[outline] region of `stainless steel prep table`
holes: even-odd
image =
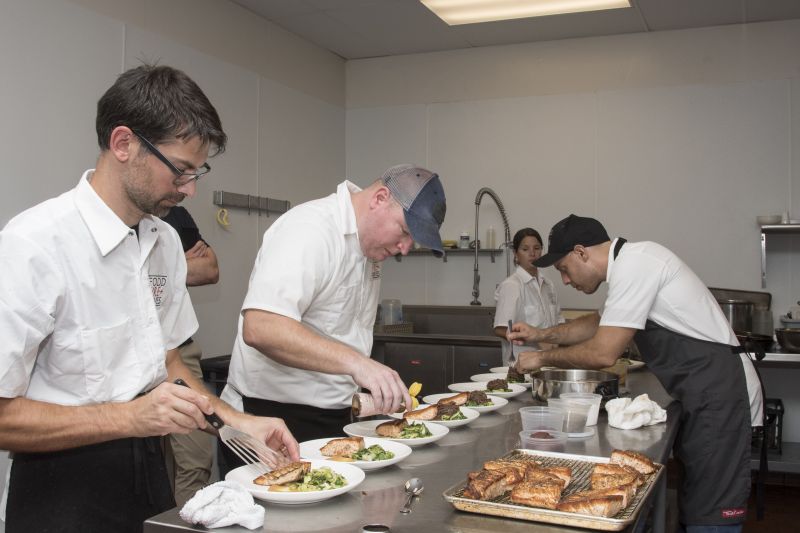
[[[488,459],[499,457],[517,445],[520,428],[519,407],[534,403],[530,393],[526,392],[497,412],[482,415],[472,425],[453,429],[442,441],[415,449],[411,456],[396,466],[368,473],[365,481],[353,492],[314,505],[285,506],[263,503],[266,509],[264,532],[309,532],[346,533],[359,532],[365,524],[386,524],[396,533],[473,532],[498,532],[507,533],[539,531],[544,532],[577,531],[570,528],[461,512],[443,499],[442,493]],[[662,406],[669,404],[667,423],[628,431],[608,427],[606,417],[602,414],[594,437],[570,440],[564,452],[597,456],[609,456],[614,448],[639,450],[661,464],[666,464],[676,435],[680,409],[678,403],[672,401],[655,377],[647,370],[628,373],[628,387],[632,397],[645,392]],[[650,505],[645,505],[631,531],[639,530],[650,513],[655,532],[663,531],[666,515],[666,476],[662,476],[658,486],[652,493]],[[181,531],[208,531],[203,528],[190,526],[181,520],[175,508],[145,521],[144,533],[157,533]],[[411,477],[420,477],[425,483],[424,493],[414,504],[412,514],[404,515],[397,512],[404,502],[403,483]],[[212,530],[219,532],[245,532],[250,530],[238,526]]]

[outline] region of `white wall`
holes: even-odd
[[[455,238],[465,229],[473,234],[474,197],[481,186],[491,186],[505,203],[513,231],[529,224],[546,237],[552,224],[572,212],[600,218],[612,235],[664,243],[679,255],[711,286],[761,290],[757,215],[788,211],[800,219],[800,88],[800,20],[570,40],[353,61],[347,63],[347,172],[354,175],[373,174],[398,161],[417,161],[441,174],[449,202],[443,237]],[[473,257],[451,257],[446,265],[432,258],[414,257],[386,264],[382,295],[409,303],[466,304],[471,300]],[[768,290],[773,294],[775,311],[785,312],[800,296],[800,277],[793,273],[799,260],[792,237],[777,237],[768,241]],[[505,276],[505,261],[492,264],[481,255],[481,301],[491,303],[494,286]],[[563,286],[558,290],[563,306],[594,308],[602,302],[603,293],[589,297]],[[501,218],[488,197],[481,204],[481,239],[490,224],[499,231]],[[545,274],[558,281],[552,268]]]
[[[0,197],[0,226],[24,209],[73,187],[84,170],[93,167],[98,153],[94,124],[96,101],[121,72],[146,60],[182,68],[201,86],[219,112],[230,141],[228,151],[210,162],[214,172],[199,182],[196,198],[184,202],[220,258],[220,284],[190,290],[201,327],[197,335],[206,356],[229,354],[235,335],[236,321],[261,236],[273,219],[232,209],[228,229],[215,223],[216,207],[211,204],[213,189],[267,196],[298,203],[333,192],[344,175],[344,61],[276,27],[229,2],[217,0],[173,0],[169,2],[146,0],[3,0],[0,21],[0,65],[4,71],[0,92],[0,162],[0,180],[5,192]],[[0,491],[4,483],[6,454],[0,454]]]

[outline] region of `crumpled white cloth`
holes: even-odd
[[[629,398],[616,398],[607,402],[605,408],[608,414],[608,422],[610,426],[622,429],[633,429],[665,422],[667,418],[666,410],[662,408],[655,402],[649,399],[648,394],[642,394],[632,400]]]
[[[238,524],[252,530],[262,527],[264,523],[265,511],[264,507],[255,504],[253,497],[244,486],[238,483],[229,481],[221,481],[212,484],[200,490],[184,505],[179,514],[183,520],[192,524],[200,524],[206,527],[213,528]]]

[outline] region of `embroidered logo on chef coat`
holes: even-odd
[[[734,518],[739,517],[745,515],[746,511],[744,508],[732,508],[730,509],[722,509],[721,514],[722,518]]]
[[[377,280],[381,279],[381,273],[382,263],[377,261],[371,261],[372,265],[371,270],[371,279],[373,280]]]
[[[167,275],[149,275],[150,285],[152,291],[154,302],[157,308],[160,308],[163,303],[164,296],[165,296],[164,292],[167,284]]]

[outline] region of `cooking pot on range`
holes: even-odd
[[[746,300],[732,299],[722,299],[717,302],[731,326],[734,332],[752,332],[754,303]]]
[[[535,399],[546,402],[548,398],[557,398],[564,392],[583,392],[600,394],[603,398],[603,403],[619,396],[619,377],[614,373],[597,370],[571,369],[549,369],[532,372],[532,393]]]

